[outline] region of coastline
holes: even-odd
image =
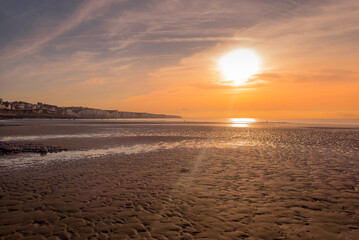
[[[97,119],[101,120],[114,119],[122,119],[118,117],[113,117],[105,118],[107,117],[102,118],[82,117],[76,117],[68,115],[62,115],[42,114],[0,114],[0,120],[15,119],[60,119],[64,120],[66,119],[70,120],[83,119]],[[173,118],[177,118],[179,119],[183,117],[177,116],[172,116],[168,115],[167,117],[163,115],[159,116],[155,116],[151,117],[152,116],[147,116],[139,117],[141,116],[133,117],[123,117],[123,119],[129,119],[127,118],[136,119],[143,119],[150,118],[154,119]]]
[[[106,110],[84,107],[61,107],[54,105],[47,104],[39,102],[36,104],[20,101],[8,102],[10,101],[4,101],[0,97],[0,119],[5,118],[5,119],[20,118],[51,118],[58,119],[107,119],[130,118],[181,118],[180,116],[174,115],[161,114],[157,114],[142,112],[132,112],[113,110]]]

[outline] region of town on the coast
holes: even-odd
[[[46,104],[41,102],[35,104],[22,101],[4,101],[0,97],[0,118],[68,118],[95,119],[123,118],[180,118],[180,116],[161,114],[155,114],[139,112],[129,112],[114,110],[105,110],[83,107],[59,107],[55,105]]]

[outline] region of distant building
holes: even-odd
[[[25,103],[21,102],[19,102],[17,106],[19,107],[16,109],[23,110],[25,109]]]
[[[8,102],[3,102],[0,104],[0,108],[3,109],[11,110],[12,109],[12,105]]]
[[[36,109],[40,110],[41,109],[43,104],[41,102],[37,102],[36,107]]]
[[[71,116],[75,116],[75,112],[71,109],[67,109],[63,112],[65,112],[65,115]]]
[[[25,106],[25,110],[33,110],[33,104],[30,103],[26,103]]]

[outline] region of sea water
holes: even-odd
[[[110,155],[115,156],[161,151],[163,152],[175,149],[204,149],[208,148],[237,149],[244,147],[291,148],[299,154],[311,151],[330,153],[334,156],[358,160],[359,144],[359,120],[315,120],[303,119],[285,120],[238,118],[232,119],[147,119],[73,120],[27,119],[1,120],[0,125],[0,141],[12,143],[28,143],[66,147],[68,151],[40,155],[35,153],[25,153],[1,156],[0,167],[5,168],[21,168],[42,165],[58,161],[73,161],[78,159],[99,158]]]

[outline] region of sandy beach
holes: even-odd
[[[193,141],[190,131],[196,131],[198,138],[213,142],[207,147],[178,147],[131,154],[119,153],[73,160],[61,160],[21,167],[3,165],[0,172],[0,239],[354,239],[359,239],[359,186],[358,129],[240,129],[205,127],[198,126],[183,130],[184,134],[180,136],[174,126],[158,127],[156,132],[175,132],[176,134],[136,137],[131,136],[75,138],[35,138],[22,141],[37,144],[45,144],[68,148],[72,151],[78,149],[87,150],[99,145],[106,147],[136,143]],[[75,126],[60,130],[53,126],[42,127],[24,126],[3,126],[0,131],[3,136],[40,133],[44,135],[86,131],[83,127]],[[223,147],[220,143],[223,138],[230,139],[237,146]]]

